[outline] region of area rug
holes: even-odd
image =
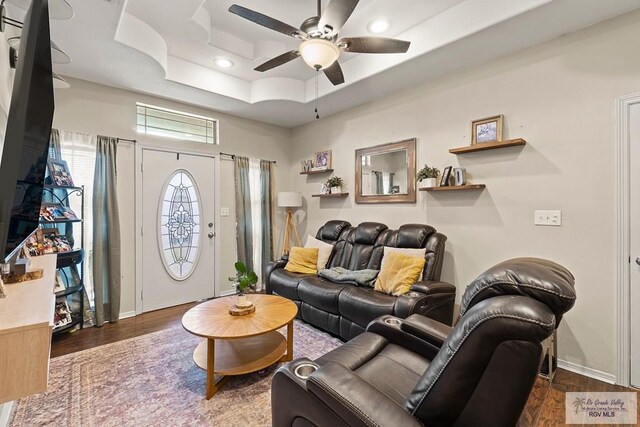
[[[52,359],[50,370],[49,391],[20,400],[15,408],[10,426],[14,427],[49,426],[89,427],[134,426],[271,426],[270,386],[277,365],[256,373],[234,377],[208,402],[204,397],[206,373],[196,366],[192,358],[193,351],[200,339],[179,328],[173,328]],[[296,319],[294,333],[294,356],[315,359],[340,345],[341,341]]]

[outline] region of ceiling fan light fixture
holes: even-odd
[[[389,19],[384,17],[380,17],[375,19],[369,23],[367,27],[368,31],[374,34],[380,34],[385,32],[391,27],[391,23]]]
[[[71,87],[71,85],[65,80],[61,76],[54,72],[52,72],[53,81],[53,85],[54,89],[67,89]]]
[[[214,58],[214,64],[219,67],[222,68],[230,68],[235,64],[229,59],[224,57]]]
[[[330,66],[337,60],[340,55],[340,49],[333,43],[327,40],[318,38],[315,38],[304,41],[300,46],[299,51],[306,64],[317,70],[321,70]]]
[[[59,64],[67,64],[71,62],[71,58],[57,45],[51,40],[51,49],[52,63]],[[21,38],[18,36],[7,39],[9,46],[13,48],[17,51],[19,51],[19,49]]]

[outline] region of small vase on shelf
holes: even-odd
[[[427,188],[436,187],[437,185],[437,179],[435,178],[426,178],[421,181],[420,182],[420,188]]]
[[[329,189],[328,194],[338,194],[342,192],[342,188],[344,184],[343,179],[339,177],[335,176],[333,176],[327,180],[325,184],[328,189]]]
[[[438,186],[437,178],[440,172],[436,167],[430,167],[425,164],[423,168],[417,173],[417,179],[420,188],[430,188]]]

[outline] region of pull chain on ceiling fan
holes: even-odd
[[[406,53],[411,42],[381,37],[372,37],[338,38],[338,34],[353,12],[360,0],[331,0],[323,12],[321,8],[321,1],[317,0],[317,16],[313,16],[305,20],[299,29],[271,17],[236,4],[229,7],[229,12],[262,26],[302,41],[297,49],[287,52],[272,59],[256,67],[256,71],[264,72],[287,63],[300,57],[312,68],[318,71],[322,70],[333,85],[340,85],[345,81],[341,66],[338,60],[342,52],[359,53]]]

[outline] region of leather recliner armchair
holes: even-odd
[[[564,314],[575,302],[574,279],[568,270],[550,261],[531,258],[518,258],[501,263],[482,274],[467,288],[461,302],[459,321],[453,328],[421,315],[413,315],[404,320],[391,316],[383,316],[369,324],[366,332],[316,360],[299,359],[281,366],[275,374],[272,385],[273,426],[512,426],[516,424],[525,405],[540,367],[543,351],[541,343],[552,334]]]

